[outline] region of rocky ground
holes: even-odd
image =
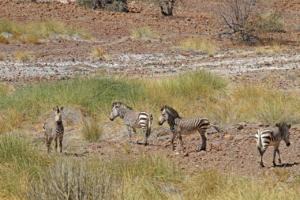
[[[274,55],[257,55],[254,48],[241,45],[232,45],[229,41],[217,39],[216,34],[220,31],[219,22],[215,10],[222,0],[196,0],[188,1],[177,9],[174,17],[167,18],[160,15],[158,10],[153,9],[153,5],[145,8],[138,0],[132,6],[138,8],[138,13],[119,13],[86,9],[74,3],[67,3],[51,2],[34,4],[29,1],[3,0],[0,4],[0,18],[4,17],[22,22],[27,22],[52,18],[86,28],[95,39],[94,41],[68,40],[57,39],[46,41],[39,45],[25,44],[14,42],[7,44],[0,43],[0,53],[4,58],[0,63],[0,80],[12,83],[25,83],[33,81],[65,79],[80,75],[85,76],[96,73],[102,70],[109,74],[121,74],[131,76],[146,76],[154,77],[165,76],[191,70],[204,69],[226,76],[238,83],[246,81],[255,82],[272,80],[274,88],[286,90],[299,91],[300,87],[300,49],[297,41],[300,37],[300,33],[295,31],[296,25],[300,25],[300,2],[296,0],[280,0],[271,5],[275,8],[284,8],[283,16],[286,24],[287,32],[273,36],[284,45],[281,53]],[[265,169],[259,170],[259,158],[254,139],[247,139],[247,135],[254,134],[257,129],[266,125],[244,123],[229,125],[217,133],[211,130],[208,135],[208,146],[207,151],[198,152],[194,151],[201,142],[200,136],[196,135],[183,137],[188,154],[184,155],[171,151],[168,129],[157,129],[153,131],[149,146],[129,143],[126,134],[107,132],[99,142],[93,143],[82,142],[81,128],[74,125],[86,117],[79,108],[69,108],[65,138],[67,155],[82,155],[97,154],[107,157],[137,156],[143,153],[151,154],[157,152],[163,153],[174,160],[182,169],[217,169],[227,171],[232,171],[245,175],[257,176],[275,172],[277,168],[271,167],[272,153],[271,147],[265,155]],[[300,128],[292,128],[291,133],[292,145],[288,148],[282,143],[280,150],[283,164],[278,167],[285,167],[289,174],[288,178],[292,179],[300,174]],[[187,37],[197,37],[214,39],[219,47],[218,53],[212,57],[208,56],[204,52],[175,48],[172,42]],[[135,27],[147,25],[160,33],[161,38],[156,40],[148,39],[136,39],[132,37],[131,30]],[[93,46],[101,46],[110,56],[110,60],[100,60],[89,56]],[[29,51],[36,58],[25,63],[16,62],[13,55],[17,51]],[[35,136],[39,142],[43,140],[41,126],[28,128],[29,132]],[[107,122],[106,126],[112,126],[111,122]],[[136,136],[141,139],[141,135]]]

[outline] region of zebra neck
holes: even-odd
[[[126,108],[123,108],[119,109],[119,116],[121,119],[125,119],[124,118],[128,111],[130,111],[130,110]]]
[[[56,123],[59,127],[60,126],[62,125],[62,121],[56,121]]]

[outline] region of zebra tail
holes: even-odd
[[[261,136],[262,132],[258,130],[256,135],[257,141],[257,147],[262,148],[262,141]]]
[[[152,121],[149,117],[148,122],[148,126],[147,133],[147,137],[149,137],[151,133],[151,121]]]

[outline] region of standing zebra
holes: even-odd
[[[275,127],[271,127],[266,130],[261,130],[263,131],[258,130],[256,134],[257,145],[258,151],[259,151],[261,160],[260,161],[260,166],[264,168],[263,159],[263,155],[268,147],[269,146],[274,146],[273,162],[273,166],[276,166],[275,160],[276,154],[277,151],[278,155],[278,160],[279,164],[281,164],[281,160],[279,151],[279,147],[281,140],[285,140],[286,146],[290,146],[289,135],[290,135],[289,130],[291,127],[291,125],[284,122],[280,122],[282,123],[277,123]]]
[[[124,122],[127,127],[128,133],[129,131],[130,142],[131,140],[131,128],[135,134],[136,132],[136,128],[141,128],[145,137],[144,141],[144,145],[148,144],[147,140],[150,135],[151,131],[151,127],[152,121],[153,119],[152,114],[145,112],[141,112],[135,111],[130,107],[120,102],[115,101],[112,105],[112,111],[110,115],[110,120],[112,121],[117,117],[119,116]]]
[[[190,118],[181,118],[177,112],[177,111],[170,107],[166,105],[161,108],[162,113],[159,120],[159,125],[161,125],[166,121],[167,121],[173,134],[171,142],[172,144],[172,148],[173,152],[175,150],[174,145],[174,140],[177,134],[180,141],[181,149],[183,152],[183,147],[182,134],[190,134],[196,132],[197,132],[201,135],[202,141],[202,145],[200,151],[202,150],[206,150],[206,141],[207,139],[205,135],[207,129],[210,125],[210,123],[208,119],[198,116]]]
[[[62,120],[62,115],[61,111],[63,110],[63,107],[60,108],[57,106],[53,108],[53,110],[55,113],[54,119],[51,117],[45,121],[43,128],[45,132],[46,142],[48,153],[50,152],[50,146],[52,142],[53,138],[55,141],[55,149],[57,152],[57,141],[59,138],[60,151],[62,154],[62,145],[64,132],[64,128]]]

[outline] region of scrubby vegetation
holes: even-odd
[[[270,123],[283,120],[299,124],[299,95],[286,93],[269,88],[266,80],[265,85],[257,84],[235,85],[226,79],[205,71],[196,71],[170,77],[157,79],[115,78],[96,77],[92,78],[80,78],[55,82],[48,82],[30,85],[14,89],[1,85],[0,90],[0,109],[6,111],[1,113],[0,160],[0,198],[31,199],[96,199],[100,196],[104,199],[247,199],[299,199],[299,182],[295,181],[286,183],[288,175],[284,169],[276,169],[276,177],[271,180],[254,180],[240,177],[230,174],[225,174],[212,170],[183,171],[163,155],[141,155],[136,158],[131,157],[103,159],[99,157],[81,157],[77,158],[61,156],[51,157],[39,151],[40,147],[21,134],[13,133],[9,134],[4,132],[14,131],[23,123],[31,123],[54,105],[79,105],[95,118],[90,124],[86,123],[83,130],[84,137],[89,141],[97,141],[102,132],[95,120],[102,117],[106,119],[111,109],[112,101],[119,100],[137,109],[143,108],[152,111],[155,119],[159,114],[159,109],[164,103],[174,107],[184,116],[190,116],[198,113],[220,123],[236,122],[244,120],[251,121],[264,121]],[[124,147],[124,151],[131,152],[130,148]]]
[[[25,138],[11,134],[0,136],[0,159],[1,163],[0,172],[1,177],[0,182],[0,197],[8,199],[31,199],[29,200],[42,199],[76,199],[80,200],[89,199],[125,199],[227,199],[235,200],[242,199],[285,199],[290,200],[299,198],[300,192],[298,189],[299,184],[296,180],[291,183],[285,183],[282,177],[286,177],[285,169],[276,169],[277,177],[266,180],[255,180],[239,177],[230,173],[226,174],[221,173],[214,170],[199,170],[192,172],[185,172],[180,169],[163,155],[142,155],[136,158],[110,159],[102,159],[97,157],[85,158],[60,157],[52,158],[38,152],[36,147]]]
[[[149,110],[154,114],[154,118],[158,117],[160,107],[166,103],[178,110],[181,115],[186,116],[198,114],[206,116],[213,121],[217,121],[220,124],[243,121],[264,122],[273,123],[282,120],[286,120],[293,123],[299,123],[300,98],[298,94],[291,94],[269,88],[268,83],[272,84],[272,80],[266,80],[264,84],[259,83],[255,84],[235,85],[225,78],[203,71],[197,71],[160,79],[152,80],[133,78],[103,78],[99,77],[87,78],[78,78],[64,81],[35,84],[15,89],[15,91],[5,90],[5,85],[2,93],[0,91],[0,109],[6,111],[0,118],[1,121],[6,122],[0,128],[1,132],[8,131],[16,128],[23,123],[35,122],[38,117],[49,110],[55,105],[78,105],[84,108],[89,114],[97,119],[106,119],[111,109],[111,103],[115,100],[122,101],[136,109]]]
[[[92,39],[85,31],[81,29],[71,25],[67,25],[62,22],[54,20],[49,20],[41,22],[22,23],[14,21],[8,19],[2,18],[0,21],[0,43],[9,43],[10,40],[17,40],[23,43],[27,43],[40,44],[42,39],[57,38],[63,38],[63,39],[76,36],[85,39]]]

